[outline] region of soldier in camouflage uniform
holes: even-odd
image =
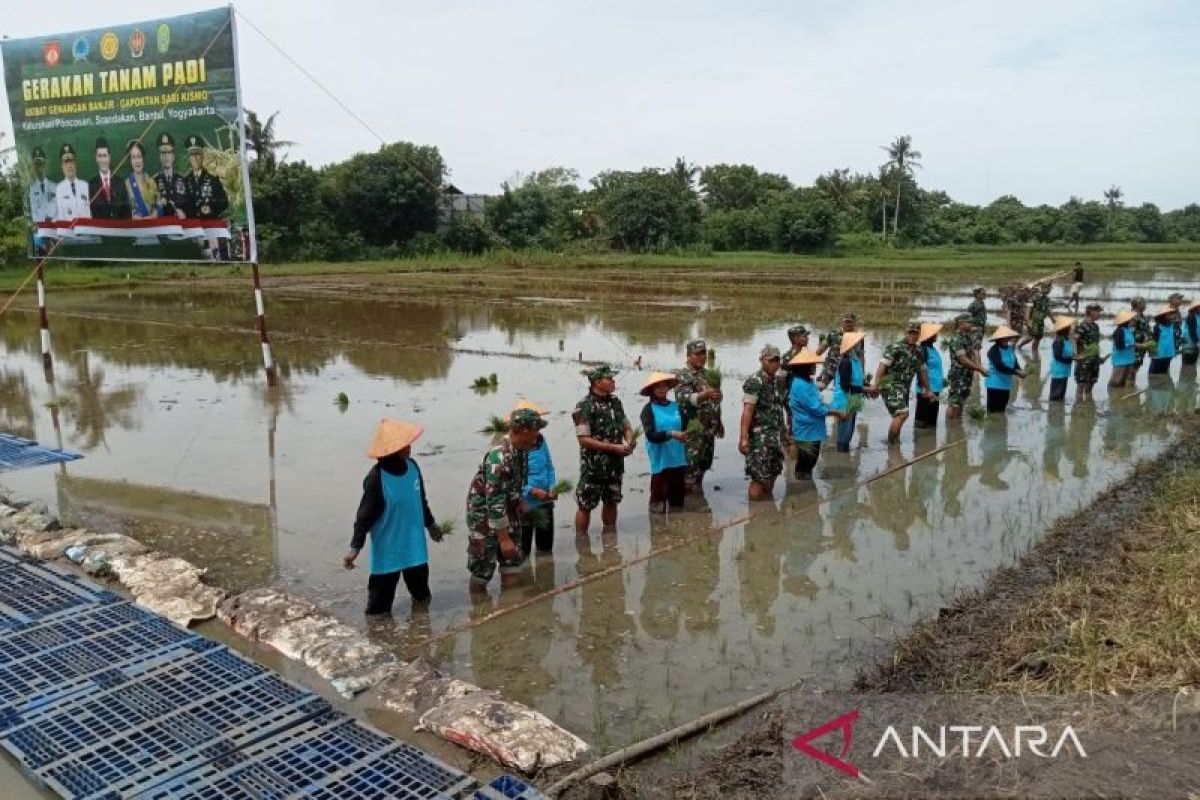
[[[786,366],[795,355],[808,346],[810,332],[807,327],[801,324],[797,324],[788,329],[789,347],[781,357],[781,364],[785,367],[777,373],[777,378],[782,382],[785,392],[784,397],[788,398],[789,394],[786,390],[790,388],[793,376]]]
[[[1092,303],[1085,308],[1086,317],[1075,326],[1073,347],[1077,358],[1075,366],[1076,401],[1091,401],[1094,384],[1098,381],[1100,366],[1103,360],[1107,360],[1107,356],[1103,358],[1099,355],[1100,332],[1097,322],[1103,308],[1098,304]]]
[[[572,416],[581,450],[580,477],[574,494],[578,505],[575,522],[577,536],[587,536],[592,510],[602,504],[601,520],[605,530],[613,530],[617,521],[618,505],[622,498],[624,459],[633,452],[633,433],[620,401],[615,395],[615,372],[606,364],[586,372],[590,385],[589,393],[575,407]]]
[[[774,482],[783,469],[783,438],[785,431],[785,407],[787,403],[777,379],[781,358],[779,348],[767,344],[760,353],[761,368],[743,383],[743,409],[740,426],[739,450],[745,457],[745,471],[750,480],[748,492],[750,501],[771,499]]]
[[[1024,334],[1026,325],[1026,313],[1025,309],[1026,293],[1022,287],[1008,287],[1001,289],[1003,303],[1002,307],[1008,326],[1019,334]]]
[[[841,338],[844,333],[856,330],[857,316],[851,312],[847,312],[842,317],[840,327],[831,328],[817,348],[816,353],[824,357],[821,375],[817,380],[818,388],[824,390],[832,381],[837,372],[837,366],[841,356],[840,349]],[[860,362],[865,366],[865,343],[861,341],[856,345],[855,352]]]
[[[1145,316],[1146,302],[1145,298],[1138,296],[1131,299],[1131,308],[1134,313],[1134,318],[1129,326],[1133,334],[1136,357],[1132,376],[1136,384],[1136,376],[1144,361],[1152,338],[1152,322]]]
[[[1039,360],[1039,353],[1040,343],[1045,333],[1045,325],[1051,310],[1051,301],[1050,296],[1051,284],[1047,281],[1041,281],[1037,285],[1032,296],[1029,327],[1027,332],[1019,341],[1017,347],[1018,351],[1026,344],[1032,342],[1031,360]]]
[[[715,439],[724,437],[724,429],[721,417],[721,390],[709,384],[706,370],[707,356],[706,343],[702,340],[693,340],[686,344],[687,361],[685,366],[675,372],[678,383],[675,390],[675,395],[686,424],[692,419],[698,419],[703,428],[702,434],[688,436],[686,443],[688,462],[685,484],[688,491],[702,491],[703,474],[711,468],[715,447]]]
[[[909,414],[909,403],[913,378],[918,379],[922,396],[930,400],[935,399],[929,387],[928,372],[918,344],[920,322],[911,322],[906,326],[904,338],[889,345],[884,351],[876,371],[874,384],[878,389],[892,418],[889,428],[888,443],[898,442],[900,431]]]
[[[985,287],[976,287],[973,291],[973,299],[966,311],[970,315],[974,330],[972,334],[973,348],[975,352],[974,360],[979,363],[983,338],[987,323],[987,312],[985,302],[987,295]]]
[[[956,326],[955,331],[945,339],[944,343],[949,355],[950,365],[947,377],[947,400],[948,404],[947,419],[961,418],[963,408],[970,397],[973,373],[977,373],[986,378],[990,371],[980,363],[975,349],[976,335],[973,315],[969,313],[961,313],[955,319]]]
[[[536,444],[540,430],[547,424],[533,409],[516,409],[509,415],[510,431],[502,440],[487,451],[470,485],[466,503],[466,517],[468,532],[468,566],[471,592],[484,592],[499,562],[502,587],[519,572],[525,562],[522,552],[511,532],[518,529],[524,514],[522,495],[527,475],[527,451]]]

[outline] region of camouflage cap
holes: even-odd
[[[1130,303],[1131,307],[1137,309],[1141,308],[1144,309],[1146,305],[1146,301],[1144,297],[1136,296],[1131,299]]]
[[[760,353],[760,359],[781,359],[781,352],[777,346],[768,344],[763,347]]]
[[[849,321],[857,323],[858,319],[857,314],[853,312],[847,312],[841,315],[841,321]]]
[[[686,345],[686,352],[690,354],[702,352],[706,352],[707,348],[706,341],[702,339],[690,340]]]
[[[1098,303],[1090,303],[1085,307],[1085,311],[1089,312],[1092,311],[1103,311],[1103,306]],[[1144,300],[1143,303],[1144,306]]]
[[[528,428],[541,429],[547,426],[547,422],[534,409],[526,408],[513,409],[510,415],[509,420],[511,429],[517,429]]]
[[[808,328],[802,324],[792,325],[787,331],[788,338],[792,338],[800,336],[807,336],[811,333]]]
[[[594,382],[606,378],[615,378],[617,373],[608,364],[602,364],[583,372],[590,382]]]
[[[986,294],[986,287],[977,287],[972,290],[972,294],[977,295],[982,294]]]
[[[905,333],[920,333],[921,325],[920,321],[908,321],[905,326]]]
[[[1168,302],[1173,301],[1177,301],[1181,302],[1185,299],[1183,294],[1179,292],[1175,292],[1170,294],[1168,298]]]

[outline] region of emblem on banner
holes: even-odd
[[[80,36],[73,42],[72,49],[72,54],[76,62],[82,61],[86,61],[90,52],[90,46],[84,37]]]
[[[156,33],[158,53],[162,54],[167,53],[170,45],[170,28],[165,22],[158,26]]]
[[[117,55],[119,48],[119,39],[114,32],[108,31],[100,38],[100,51],[101,57],[105,60],[113,60]]]
[[[61,57],[61,43],[58,39],[43,43],[43,54],[45,63],[49,67],[54,67],[59,64]]]
[[[136,58],[141,58],[144,52],[145,42],[146,41],[144,32],[139,28],[135,28],[130,35],[128,41],[131,57]]]

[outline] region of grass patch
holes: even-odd
[[[495,435],[508,433],[511,426],[508,418],[498,415],[489,415],[488,423],[479,431],[482,433]]]

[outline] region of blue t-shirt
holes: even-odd
[[[1165,323],[1156,323],[1155,327],[1156,339],[1158,346],[1155,355],[1156,358],[1172,358],[1177,355],[1176,342],[1176,329],[1174,321]]]
[[[522,495],[530,509],[546,505],[546,501],[534,498],[531,494],[531,490],[535,488],[549,491],[557,482],[555,470],[548,444],[544,437],[540,437],[537,445],[528,451],[527,466],[527,476]]]
[[[936,346],[931,344],[926,344],[921,346],[925,354],[925,360],[928,373],[929,387],[931,392],[936,395],[942,391],[945,380],[942,357]],[[920,382],[915,382],[918,387]]]
[[[1011,390],[1013,385],[1013,375],[998,368],[995,362],[996,358],[1010,370],[1015,370],[1017,366],[1016,354],[1012,346],[1002,347],[997,344],[989,352],[990,369],[989,374],[985,381],[985,388],[1001,390]],[[992,353],[997,353],[994,359]]]
[[[1073,363],[1074,349],[1070,339],[1065,337],[1061,339],[1056,338],[1052,346],[1052,356],[1049,374],[1052,379],[1070,378]]]
[[[1111,356],[1112,366],[1117,367],[1132,366],[1136,361],[1136,356],[1133,333],[1127,327],[1119,326],[1114,331],[1112,336],[1113,348]]]
[[[652,474],[658,474],[667,469],[686,466],[688,462],[684,443],[674,438],[669,438],[659,444],[648,439],[646,447]],[[679,432],[683,430],[681,413],[678,404],[674,401],[661,404],[652,401],[649,405],[654,419],[655,431],[659,433]]]
[[[834,389],[830,406],[843,412],[848,408],[849,396],[842,386],[840,362],[838,372],[833,379]],[[850,364],[851,370],[851,385],[861,390],[864,384],[864,372],[862,363],[854,354],[853,350],[840,358]]]
[[[831,408],[822,401],[819,391],[812,380],[797,377],[792,383],[789,401],[792,418],[792,430],[793,440],[797,442],[812,442],[825,440],[826,434],[825,419]]]
[[[370,530],[370,574],[384,574],[427,563],[428,558],[421,490],[420,472],[415,463],[410,461],[404,475],[395,475],[380,469],[381,488],[385,503],[384,511]]]

